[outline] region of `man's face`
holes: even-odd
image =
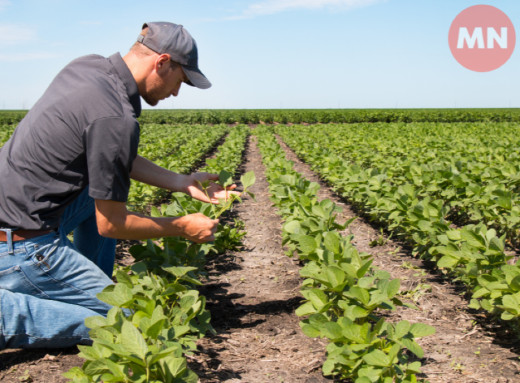
[[[146,91],[142,96],[143,98],[149,105],[154,106],[158,104],[158,102],[171,96],[172,95],[176,97],[178,94],[182,83],[188,81],[181,66],[168,61],[159,64],[151,75],[147,82]]]

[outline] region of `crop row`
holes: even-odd
[[[142,124],[154,123],[163,124],[216,124],[223,123],[228,124],[241,123],[245,124],[274,123],[353,123],[376,122],[480,122],[497,122],[501,121],[520,122],[520,109],[514,109],[185,109],[178,110],[144,109],[139,119]],[[25,115],[27,111],[0,111],[0,125],[9,124],[17,124]]]
[[[363,167],[346,159],[347,153],[337,154],[335,147],[351,139],[350,135],[337,136],[335,141],[317,143],[317,133],[293,128],[277,130],[289,146],[340,193],[373,219],[383,225],[394,234],[411,245],[418,256],[435,262],[439,268],[452,275],[466,284],[472,293],[470,308],[481,308],[508,321],[514,326],[518,326],[520,317],[520,267],[518,263],[510,264],[513,257],[507,254],[505,246],[505,234],[499,237],[495,229],[481,223],[456,226],[446,218],[451,207],[443,200],[422,191],[434,185],[434,181],[424,182],[412,177],[417,183],[393,184],[385,179],[385,175],[370,167]],[[392,156],[378,158],[382,163],[395,161]],[[359,143],[359,151],[366,144]],[[351,152],[355,156],[356,148],[351,148]],[[448,136],[449,143],[454,141]],[[460,173],[462,179],[466,173]],[[426,170],[417,165],[418,169]]]
[[[267,123],[265,124],[278,123],[282,124],[291,123],[351,123],[374,122],[467,122],[484,121],[488,122],[507,121],[520,122],[520,111],[516,109],[235,109],[227,110],[145,110],[140,118],[141,122],[212,124],[222,123],[231,124],[235,123],[252,124]]]
[[[459,225],[482,222],[496,229],[499,235],[505,234],[508,242],[515,246],[519,241],[520,216],[520,156],[515,148],[519,145],[518,124],[505,123],[481,124],[386,124],[339,126],[322,131],[316,136],[316,129],[301,126],[293,128],[313,137],[315,146],[325,146],[344,160],[362,169],[370,171],[370,180],[359,179],[351,180],[365,183],[360,188],[367,187],[376,192],[380,189],[392,190],[401,186],[415,191],[419,199],[427,197],[442,201],[447,210],[445,218]],[[380,208],[385,212],[384,200]]]
[[[324,337],[330,341],[327,350],[327,359],[323,366],[323,374],[339,376],[344,379],[351,379],[358,383],[383,382],[416,382],[421,365],[419,361],[410,361],[409,350],[419,358],[424,356],[420,346],[415,342],[415,338],[432,334],[435,330],[430,326],[420,323],[410,324],[407,320],[392,324],[384,320],[384,310],[394,310],[396,306],[403,305],[398,296],[400,281],[390,277],[389,273],[373,268],[370,254],[359,254],[351,242],[352,237],[344,237],[339,233],[349,224],[340,225],[335,222],[338,207],[329,199],[318,201],[316,196],[320,185],[308,181],[292,169],[293,163],[285,159],[285,154],[276,141],[273,134],[267,129],[257,129],[271,197],[284,221],[283,230],[283,243],[289,248],[289,255],[296,253],[305,264],[300,273],[305,279],[301,289],[306,301],[295,311],[298,315],[307,317],[300,323],[304,333],[311,337]]]
[[[15,125],[0,125],[0,149],[6,141],[9,139],[13,132],[15,127]]]
[[[215,244],[195,244],[178,237],[163,238],[162,247],[151,241],[131,248],[131,252],[137,262],[131,266],[119,269],[116,273],[117,283],[105,289],[98,297],[113,306],[107,317],[91,317],[86,320],[93,342],[92,346],[80,346],[80,354],[86,361],[81,368],[77,367],[68,371],[65,376],[75,382],[198,382],[198,377],[187,367],[186,355],[196,351],[195,341],[209,331],[213,332],[210,322],[210,314],[205,307],[205,300],[194,287],[200,285],[199,278],[203,273],[204,259],[212,252],[224,251],[237,245],[244,234],[231,227],[219,225]],[[221,180],[236,172],[241,157],[247,132],[241,129],[241,134],[230,135],[217,154],[221,168],[208,164],[214,171],[221,170]],[[167,205],[152,209],[153,215],[168,216],[177,216],[198,212],[211,216],[214,206],[180,196]],[[252,184],[254,177],[248,175],[243,178],[245,189]],[[228,203],[223,209],[230,208]]]

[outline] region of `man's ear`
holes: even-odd
[[[158,56],[155,62],[155,68],[157,71],[161,69],[166,65],[169,65],[170,61],[170,55],[168,54],[162,54]]]

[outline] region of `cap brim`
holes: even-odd
[[[189,81],[188,85],[194,86],[201,89],[206,89],[211,87],[212,85],[211,83],[203,74],[198,68],[193,68],[185,66],[182,66],[185,74]]]

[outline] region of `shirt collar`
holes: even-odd
[[[126,88],[127,92],[130,102],[134,109],[137,118],[141,113],[141,102],[137,84],[128,67],[118,52],[108,58],[114,67]]]

